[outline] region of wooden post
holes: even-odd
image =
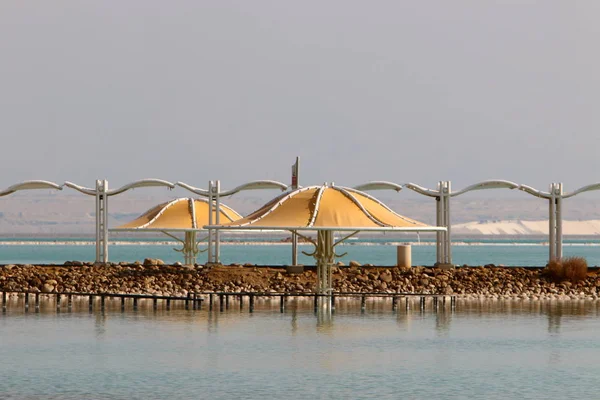
[[[167,310],[170,310],[171,299],[169,298],[167,298],[167,302],[166,306]]]
[[[393,296],[392,299],[392,311],[396,311],[397,309],[397,302],[398,300],[396,296]]]
[[[35,308],[36,312],[39,312],[40,305],[39,300],[39,293],[36,293],[35,296]]]
[[[124,311],[125,309],[125,296],[121,296],[121,311]]]
[[[249,311],[251,314],[254,310],[254,294],[250,294],[249,305]]]
[[[420,297],[420,310],[423,311],[425,307],[425,297]]]
[[[93,307],[93,297],[94,297],[93,295],[89,295],[89,310],[92,311]]]
[[[361,311],[364,312],[366,308],[366,296],[364,295],[362,295],[361,302]]]
[[[405,307],[407,311],[410,309],[409,297],[407,296],[405,301],[406,303]]]
[[[185,310],[189,310],[189,301],[190,295],[188,292],[188,294],[184,302],[185,302]]]
[[[240,295],[239,297],[240,307],[240,311],[243,310],[243,295]]]
[[[331,298],[331,305],[332,311],[335,310],[335,294],[332,293]]]
[[[138,299],[139,298],[135,297],[133,299],[133,309],[136,310],[137,310],[138,306]]]
[[[28,310],[29,306],[29,293],[25,293],[25,310]]]
[[[223,312],[224,310],[224,296],[225,295],[221,294],[219,296],[219,302],[220,312]]]
[[[7,294],[8,293],[4,292],[2,294],[2,306],[3,312],[5,312],[7,308]]]
[[[105,295],[101,295],[101,310],[104,310],[105,308]]]
[[[157,310],[157,298],[154,298],[153,301],[153,310]]]
[[[230,295],[226,294],[225,297],[225,303],[226,309],[229,309],[229,305]]]
[[[57,310],[60,310],[61,306],[61,294],[57,294],[56,297],[56,306]]]
[[[284,297],[282,294],[280,297],[280,312],[283,313],[284,313],[285,310]]]
[[[213,307],[214,298],[213,293],[210,293],[209,298],[209,310],[212,311]]]
[[[68,304],[68,309],[71,310],[72,308],[72,296],[70,293],[67,298]]]
[[[192,297],[192,309],[195,310],[197,309],[197,303],[196,294],[194,293]],[[190,295],[189,293],[188,295]]]
[[[197,309],[200,310],[202,309],[202,306],[203,298],[199,297],[197,300],[198,304],[197,305]]]

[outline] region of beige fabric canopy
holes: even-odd
[[[406,230],[425,231],[439,228],[429,226],[396,213],[380,201],[365,193],[354,189],[344,187],[323,185],[306,187],[277,197],[256,211],[244,218],[228,223],[219,224],[218,228],[309,230]]]
[[[181,198],[160,204],[152,208],[131,222],[122,225],[111,230],[145,230],[166,231],[201,230],[204,225],[208,224],[209,220],[209,206],[208,201],[203,199]],[[220,204],[220,221],[229,223],[243,217],[228,206]],[[216,221],[216,210],[213,210],[213,221]]]
[[[115,231],[159,231],[181,242],[183,248],[174,250],[184,253],[184,261],[186,265],[196,264],[196,255],[200,252],[196,238],[197,231],[202,230],[204,225],[209,223],[209,204],[206,199],[179,198],[156,206],[147,211],[139,217],[132,221],[110,230]],[[220,204],[219,211],[219,220],[229,223],[243,217],[228,206]],[[167,232],[184,232],[185,236],[183,240]],[[213,209],[212,220],[216,221],[217,210]]]
[[[204,226],[208,229],[228,229],[289,230],[301,236],[298,231],[312,230],[317,232],[317,240],[302,236],[315,245],[315,251],[311,253],[304,253],[315,258],[317,265],[317,292],[326,294],[332,292],[332,266],[338,254],[333,250],[336,246],[359,231],[441,231],[447,229],[442,227],[433,227],[400,215],[370,195],[354,189],[325,184],[321,186],[311,186],[295,190],[277,197],[256,211],[244,218],[224,224]],[[333,231],[353,231],[349,235],[338,241],[334,242]]]

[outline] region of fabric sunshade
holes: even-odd
[[[438,229],[398,214],[372,196],[354,189],[344,187],[323,185],[306,187],[279,196],[246,217],[229,223],[218,224],[218,228],[235,229],[278,229],[301,230],[319,230],[324,229],[347,230],[434,230]],[[210,227],[217,227],[216,223]]]
[[[181,198],[160,204],[147,211],[135,220],[117,227],[113,230],[200,230],[205,225],[209,224],[209,208],[208,201],[203,199]],[[243,217],[228,206],[220,204],[220,223],[229,223]],[[213,222],[216,222],[216,211],[213,211]]]

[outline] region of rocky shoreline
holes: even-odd
[[[55,292],[73,293],[142,294],[162,296],[185,296],[191,292],[247,292],[302,293],[313,292],[316,284],[316,274],[313,266],[298,274],[287,274],[285,267],[268,267],[248,265],[183,266],[179,264],[167,265],[159,260],[147,259],[143,262],[96,265],[80,262],[68,262],[63,265],[5,265],[0,268],[0,291],[13,292],[51,293]],[[542,268],[500,267],[491,265],[474,267],[466,266],[450,269],[430,267],[414,267],[410,268],[362,266],[357,263],[346,266],[339,264],[333,271],[334,290],[340,292],[437,294],[464,297],[499,299],[583,299],[594,300],[599,298],[600,278],[595,270],[590,271],[585,279],[579,282],[554,282]]]

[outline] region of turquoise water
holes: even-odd
[[[596,340],[600,324],[598,302],[467,302],[460,299],[454,312],[447,306],[435,313],[430,307],[425,311],[391,311],[391,302],[369,302],[365,314],[350,300],[339,300],[335,314],[312,313],[311,304],[291,300],[285,313],[278,313],[278,302],[258,301],[254,315],[235,307],[223,312],[166,310],[162,307],[156,312],[142,302],[139,311],[118,312],[119,304],[110,302],[106,311],[87,312],[85,299],[75,303],[72,312],[56,312],[51,304],[43,305],[40,313],[24,313],[21,302],[13,300],[5,314],[0,314],[0,359],[2,363],[0,397],[10,399],[267,399],[425,399],[596,399],[599,370],[600,343]]]
[[[491,263],[513,266],[544,266],[548,259],[548,247],[543,245],[541,241],[524,240],[486,241],[471,241],[465,240],[453,246],[453,262],[457,264],[482,265]],[[24,242],[20,245],[4,244],[8,240],[0,241],[0,264],[17,263],[46,264],[55,263],[61,264],[67,260],[93,261],[95,257],[95,246],[89,243],[89,239],[83,244],[73,244],[73,238],[55,245],[52,240],[41,241],[35,244]],[[221,259],[225,264],[234,263],[250,263],[262,265],[285,265],[291,263],[291,246],[278,244],[266,245],[247,243],[229,242],[221,245]],[[183,261],[181,254],[174,251],[175,245],[159,244],[165,241],[144,240],[142,244],[135,240],[124,240],[109,246],[109,260],[114,261],[127,261],[131,262],[149,257],[162,259],[167,262]],[[378,265],[396,265],[396,247],[383,241],[368,241],[358,240],[352,244],[337,246],[338,252],[348,252],[340,260],[347,263],[351,260]],[[600,243],[587,240],[583,241],[573,240],[566,243],[564,247],[565,256],[575,255],[585,257],[590,265],[600,265]],[[435,261],[435,246],[429,244],[412,246],[412,259],[414,265],[432,265]],[[300,253],[299,263],[312,266],[315,260]],[[198,255],[198,262],[202,263],[206,261],[206,252]],[[301,245],[300,250],[311,251],[312,245]],[[10,239],[12,244],[17,239]]]

